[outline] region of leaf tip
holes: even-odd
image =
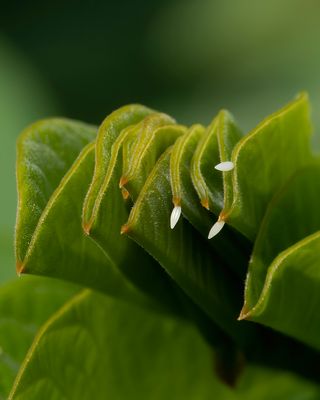
[[[86,222],[85,220],[82,224],[82,228],[85,234],[85,235],[89,236],[90,234],[90,232],[92,225],[91,221]]]
[[[121,235],[126,234],[128,233],[130,229],[130,225],[129,224],[126,224],[122,225],[122,226],[120,231]]]
[[[23,262],[19,260],[17,260],[16,265],[16,271],[18,276],[20,277],[21,274],[24,273],[25,266]]]
[[[121,187],[121,191],[123,199],[126,200],[128,199],[130,194],[128,190],[124,187]]]
[[[122,189],[128,182],[128,181],[127,177],[123,176],[120,178],[119,184],[119,188]]]
[[[201,205],[208,210],[209,210],[209,199],[207,198],[203,198],[205,199],[201,199]]]
[[[181,198],[176,196],[173,196],[172,201],[174,206],[180,206],[181,204]]]
[[[242,308],[238,318],[236,319],[239,321],[241,321],[247,319],[249,315],[250,311],[247,306],[248,305],[244,304],[243,308]]]

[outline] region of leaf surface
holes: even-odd
[[[9,399],[18,399],[39,400],[47,397],[53,400],[94,399],[98,400],[108,398],[115,400],[134,399],[174,400],[178,399],[193,400],[199,399],[262,400],[290,398],[316,399],[319,394],[317,387],[291,374],[254,367],[249,367],[241,378],[236,389],[232,390],[217,380],[214,371],[214,354],[191,325],[163,316],[156,316],[143,310],[90,291],[85,291],[65,306],[45,325],[37,337],[19,374]]]
[[[49,317],[78,291],[78,287],[62,282],[51,279],[46,279],[38,277],[22,277],[24,278],[7,283],[0,288],[0,399],[5,399],[8,395],[21,364],[38,330],[41,326]]]
[[[190,172],[193,155],[198,143],[204,132],[204,128],[200,125],[194,125],[189,129],[187,133],[178,139],[173,146],[170,158],[170,180],[172,195],[172,201],[174,206],[181,206],[183,216],[207,239],[208,233],[216,217],[214,216],[200,204],[196,190],[193,184]],[[245,274],[249,257],[249,250],[251,247],[243,240],[226,226],[220,234],[212,240],[206,241],[220,259],[222,263],[226,263],[237,275],[244,279]],[[225,153],[220,160],[226,161],[228,151],[225,147]],[[220,121],[220,130],[226,129]]]
[[[142,178],[147,175],[156,159],[157,154],[164,145],[174,141],[176,137],[182,133],[181,128],[166,126],[172,119],[165,115],[152,113],[136,125],[132,125],[117,132],[114,142],[110,142],[105,134],[115,123],[111,117],[100,128],[96,146],[102,146],[105,157],[99,165],[96,159],[95,173],[84,203],[82,227],[85,231],[99,246],[122,274],[140,290],[151,298],[156,299],[156,303],[166,309],[176,313],[181,313],[180,307],[173,288],[173,284],[165,272],[154,259],[139,246],[127,237],[121,234],[121,227],[127,220],[130,209],[130,202],[123,200],[123,194],[119,189],[119,184],[124,180],[123,169],[124,163],[128,168],[126,180],[131,183],[129,190],[133,193],[139,193],[140,188],[144,183]],[[123,163],[123,147],[129,143],[135,153],[131,155],[132,159]],[[101,173],[100,168],[106,171],[102,182],[98,177]],[[122,111],[131,114],[136,111],[129,108]],[[142,176],[135,180],[138,170]],[[96,155],[103,152],[96,148]],[[146,123],[152,124],[147,130]],[[96,186],[101,182],[101,187]]]
[[[88,286],[124,299],[162,310],[166,307],[143,293],[122,274],[116,254],[121,254],[123,261],[135,274],[136,279],[148,283],[149,275],[137,274],[134,270],[135,265],[142,265],[144,261],[154,267],[149,272],[157,271],[158,266],[154,262],[151,257],[143,253],[137,245],[130,241],[131,250],[125,247],[129,240],[120,236],[121,218],[121,209],[125,212],[125,219],[127,215],[127,207],[121,198],[118,211],[113,209],[115,222],[108,225],[112,235],[112,243],[106,252],[89,237],[83,233],[81,216],[85,197],[92,178],[95,162],[95,143],[88,144],[77,157],[76,151],[71,151],[67,144],[77,142],[77,152],[85,140],[77,141],[78,136],[82,137],[82,124],[78,133],[78,125],[72,125],[73,130],[66,134],[64,130],[65,121],[46,121],[45,125],[31,127],[20,139],[20,158],[24,160],[18,173],[18,183],[22,210],[18,217],[16,238],[18,255],[27,244],[26,253],[21,264],[18,257],[19,272],[55,277]],[[55,148],[61,152],[57,154],[62,157],[66,154],[66,162],[53,160],[58,166],[58,172],[50,168],[48,154],[55,156]],[[31,202],[39,211],[39,218],[26,221],[29,213],[27,205]],[[38,170],[47,191],[38,189],[38,177],[28,179],[30,171]],[[163,280],[155,280],[155,287],[158,287],[162,298]],[[29,164],[28,157],[34,158],[30,167],[23,167]],[[89,131],[88,136],[93,140],[93,132]],[[24,229],[31,234],[27,237],[24,233]],[[168,300],[171,287],[168,287]],[[42,145],[46,150],[41,153]],[[173,298],[170,305],[175,304]],[[73,161],[71,155],[77,158]],[[117,188],[115,194],[120,193]],[[33,221],[36,225],[33,230]],[[149,292],[153,294],[152,287]],[[31,144],[28,143],[31,136]],[[50,149],[53,142],[53,150]]]
[[[278,192],[270,203],[259,232],[249,266],[249,271],[246,284],[245,303],[241,316],[261,322],[320,349],[320,342],[318,333],[320,328],[320,321],[319,314],[316,310],[320,307],[320,298],[319,294],[320,280],[319,264],[320,260],[319,252],[320,238],[320,216],[319,201],[320,183],[319,179],[320,167],[318,163],[304,168],[297,172],[287,184]]]
[[[241,139],[233,150],[232,159],[235,166],[233,173],[233,201],[231,206],[227,205],[222,212],[223,218],[230,224],[250,239],[254,239],[257,233],[268,204],[275,192],[283,186],[293,173],[311,161],[310,142],[311,126],[309,112],[309,103],[306,95],[300,95],[298,98],[279,111],[267,118],[252,131]]]
[[[79,122],[62,119],[53,119],[51,120],[44,120],[32,125],[23,132],[19,138],[17,145],[17,175],[18,197],[18,209],[16,231],[16,248],[17,270],[21,269],[33,235],[42,214],[51,196],[59,184],[61,180],[83,148],[87,144],[95,139],[96,131],[95,127]]]
[[[94,166],[94,144],[90,144],[82,152],[72,167],[65,176],[51,198],[41,218],[40,223],[36,230],[25,260],[23,272],[54,277],[82,284],[130,301],[134,301],[147,306],[162,308],[159,304],[155,304],[139,291],[123,276],[114,260],[93,241],[83,233],[81,222],[82,204],[86,194],[86,190],[90,183]]]
[[[228,271],[215,257],[199,234],[183,219],[174,230],[170,230],[169,223],[171,208],[170,171],[170,157],[172,149],[170,147],[159,160],[149,177],[132,209],[127,223],[122,230],[138,243],[155,258],[191,299],[203,309],[218,325],[221,329],[226,331],[237,341],[249,340],[249,326],[240,326],[234,319],[238,305],[237,294],[239,289],[236,282]]]

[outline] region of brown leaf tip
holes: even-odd
[[[207,198],[203,199],[201,199],[201,205],[208,210],[209,210],[209,199]]]
[[[181,206],[181,198],[179,197],[174,196],[172,200],[174,206],[177,207]]]
[[[122,236],[122,234],[127,234],[129,232],[130,228],[129,224],[126,224],[122,225],[120,232]]]
[[[224,210],[222,210],[219,215],[219,221],[224,221],[226,222],[228,215]]]
[[[250,310],[248,308],[246,304],[244,304],[244,305],[237,320],[239,321],[247,319],[249,315]]]
[[[16,271],[18,276],[20,276],[23,272],[24,274],[24,263],[22,261],[18,260],[17,259],[16,266]]]
[[[88,222],[83,222],[82,227],[84,232],[88,237],[90,234],[90,232],[92,225],[90,221]]]
[[[124,176],[123,175],[120,179],[119,184],[119,188],[121,189],[128,183],[128,179]]]
[[[121,190],[122,196],[124,200],[127,200],[128,199],[130,194],[128,190],[124,187],[122,187]]]

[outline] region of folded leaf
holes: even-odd
[[[86,190],[90,183],[94,166],[94,144],[90,144],[83,150],[50,199],[42,215],[34,234],[25,259],[22,272],[59,278],[91,287],[128,301],[133,301],[158,310],[164,308],[161,304],[153,302],[123,276],[114,260],[93,241],[83,233],[81,222],[82,204],[86,194]]]
[[[252,131],[241,139],[233,150],[232,159],[235,166],[233,173],[233,201],[231,207],[227,204],[222,213],[222,218],[250,239],[254,239],[257,233],[268,203],[276,191],[281,188],[294,172],[309,162],[312,158],[310,151],[310,134],[311,130],[308,99],[306,95],[300,95],[297,99],[279,111],[267,118]]]
[[[318,264],[320,212],[317,203],[320,168],[314,161],[309,148],[310,126],[307,97],[302,95],[286,107],[272,115],[246,136],[242,136],[231,115],[222,110],[206,130],[201,124],[189,128],[179,125],[170,117],[139,105],[126,106],[109,115],[99,129],[95,140],[95,129],[73,122],[54,120],[34,125],[22,137],[18,146],[18,173],[19,207],[16,238],[18,272],[46,275],[72,281],[153,310],[187,317],[196,324],[208,341],[217,351],[216,361],[224,370],[223,353],[235,367],[239,359],[285,368],[317,379],[318,370],[304,372],[303,364],[318,363],[315,350],[288,338],[283,342],[282,332],[318,349],[320,345],[317,335],[320,328],[320,320],[317,316],[319,284]],[[275,329],[274,331],[256,324],[237,321],[243,295],[243,283],[252,248],[254,248],[246,281],[245,302],[240,319],[246,318]],[[42,390],[57,390],[44,383],[37,383]],[[62,318],[72,309],[72,305],[57,316]],[[290,346],[294,346],[294,357],[288,357]],[[44,346],[39,353],[39,357],[47,351]],[[43,336],[50,329],[50,324],[43,330]],[[56,397],[66,394],[57,392]],[[33,350],[38,351],[37,342]]]
[[[312,164],[298,172],[273,199],[270,203],[259,232],[249,266],[249,271],[246,284],[245,301],[241,317],[261,322],[320,349],[320,341],[318,333],[320,328],[320,319],[319,314],[316,310],[320,307],[320,274],[319,270],[320,254],[320,214],[319,203],[320,181],[320,164]]]
[[[18,197],[18,208],[16,232],[16,248],[17,270],[23,269],[23,263],[35,230],[39,222],[39,220],[51,196],[63,177],[70,167],[84,146],[95,139],[96,132],[96,128],[89,125],[78,122],[62,119],[54,119],[50,120],[44,120],[30,126],[20,137],[17,144],[17,175]]]
[[[222,110],[202,135],[195,148],[191,164],[191,175],[193,183],[203,206],[218,215],[224,206],[228,206],[232,200],[232,173],[217,171],[214,167],[221,162],[230,161],[233,148],[240,139],[241,135],[239,129],[236,125],[230,113],[224,110]]]
[[[120,135],[121,131],[140,122],[144,118],[154,112],[153,111],[143,106],[137,105],[129,105],[116,110],[107,117],[102,124],[99,129],[96,146],[95,168],[92,182],[89,189],[84,208],[84,213],[83,217],[86,230],[91,230],[94,220],[96,219],[100,201],[106,186],[108,177],[107,171],[112,158],[111,148]]]
[[[216,218],[211,213],[201,206],[190,175],[191,164],[194,151],[200,139],[204,132],[204,128],[200,125],[193,125],[185,135],[175,141],[170,158],[170,181],[172,193],[172,199],[173,205],[181,207],[183,216],[206,238],[211,227]],[[222,264],[224,263],[239,276],[244,279],[250,254],[248,250],[248,244],[226,226],[220,234],[212,240],[207,241],[208,245],[214,250],[216,255],[220,258]]]
[[[120,186],[127,189],[134,200],[137,197],[148,175],[159,157],[184,131],[183,127],[174,125],[174,120],[165,114],[155,113],[147,117],[138,125],[136,134],[132,142],[123,156],[123,172],[120,181]]]
[[[143,167],[148,173],[148,169],[152,168],[152,159],[156,160],[150,148],[155,151],[153,144],[163,147],[162,141],[171,143],[181,132],[175,128],[163,126],[172,120],[165,115],[153,113],[146,118],[147,122],[152,124],[147,130],[145,120],[135,126],[130,126],[118,132],[118,136],[111,142],[109,137],[104,135],[106,131],[117,124],[111,115],[100,128],[96,146],[103,146],[104,158],[102,164],[96,163],[94,177],[83,206],[83,219],[82,223],[84,231],[97,243],[107,257],[123,275],[139,289],[154,299],[164,308],[173,312],[182,313],[172,283],[165,272],[152,257],[131,240],[121,234],[121,227],[128,218],[130,204],[127,204],[118,186],[124,186],[122,147],[129,142],[136,154],[135,158],[133,153],[131,161],[126,160],[125,164],[128,168],[126,179],[130,183],[129,192],[138,193],[142,180],[135,180],[137,170],[141,168],[140,162],[144,163]],[[97,178],[101,173],[100,168],[106,171],[102,182]],[[136,112],[130,108],[124,109],[123,114],[131,114]],[[146,145],[149,152],[143,155]],[[102,153],[101,149],[96,149],[96,154]],[[101,183],[101,187],[98,189],[97,183]],[[104,142],[101,138],[106,138]]]
[[[169,227],[169,219],[171,211],[170,162],[171,148],[169,148],[159,160],[144,186],[131,212],[127,222],[122,231],[138,243],[160,263],[167,272],[193,301],[197,304],[214,320],[221,329],[225,331],[238,342],[242,343],[250,340],[250,327],[239,324],[234,320],[239,306],[237,297],[238,289],[237,284],[228,271],[214,255],[197,232],[184,220],[179,223],[173,231]]]

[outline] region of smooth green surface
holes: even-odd
[[[310,147],[310,137],[311,129],[308,97],[304,93],[279,111],[267,118],[252,131],[241,139],[233,150],[232,157],[235,167],[233,174],[233,204],[222,211],[227,222],[253,241],[255,237],[267,206],[274,194],[290,177],[296,171],[311,160]]]
[[[317,387],[289,374],[250,366],[241,377],[235,390],[227,387],[216,379],[215,372],[214,353],[190,325],[168,318],[156,316],[145,311],[89,291],[84,291],[59,311],[47,323],[36,338],[16,381],[9,399],[36,400],[47,398],[51,400],[71,399],[101,399],[111,398],[115,400],[134,399],[176,400],[221,399],[239,400],[316,399],[319,394]]]
[[[118,303],[108,298],[86,291],[59,312],[44,328],[36,340],[28,356],[12,398],[17,399],[40,399],[48,396],[52,399],[102,399],[106,398],[119,399],[182,399],[185,394],[190,398],[210,398],[210,393],[218,391],[228,393],[229,391],[217,383],[213,374],[213,354],[192,328],[186,324],[180,324],[170,319],[161,319],[133,307]]]
[[[23,277],[18,280],[7,283],[0,288],[0,399],[4,399],[8,396],[16,375],[25,356],[38,330],[46,320],[79,290],[77,287],[60,281],[46,278],[34,277]]]
[[[320,328],[320,319],[317,311],[320,306],[320,298],[319,294],[320,280],[319,264],[320,260],[319,244],[320,214],[319,202],[320,184],[320,165],[317,163],[300,170],[289,181],[282,190],[278,192],[270,203],[259,232],[249,266],[249,270],[247,278],[243,314],[299,339],[320,349],[320,341],[318,333]]]
[[[248,273],[246,297],[248,301],[248,307],[252,308],[258,300],[267,274],[268,267],[277,255],[289,247],[305,237],[314,233],[320,229],[320,209],[319,204],[320,182],[320,164],[313,164],[298,171],[274,197],[269,204],[268,208],[263,220],[254,246],[253,253],[250,260]],[[303,266],[299,267],[303,272]]]
[[[319,286],[320,282],[319,277],[319,268],[320,236],[318,232],[297,243],[279,255],[269,267],[264,287],[258,302],[249,313],[248,318],[269,326],[277,330],[290,335],[319,350],[320,348],[319,332],[320,328],[319,307],[320,301]]]

